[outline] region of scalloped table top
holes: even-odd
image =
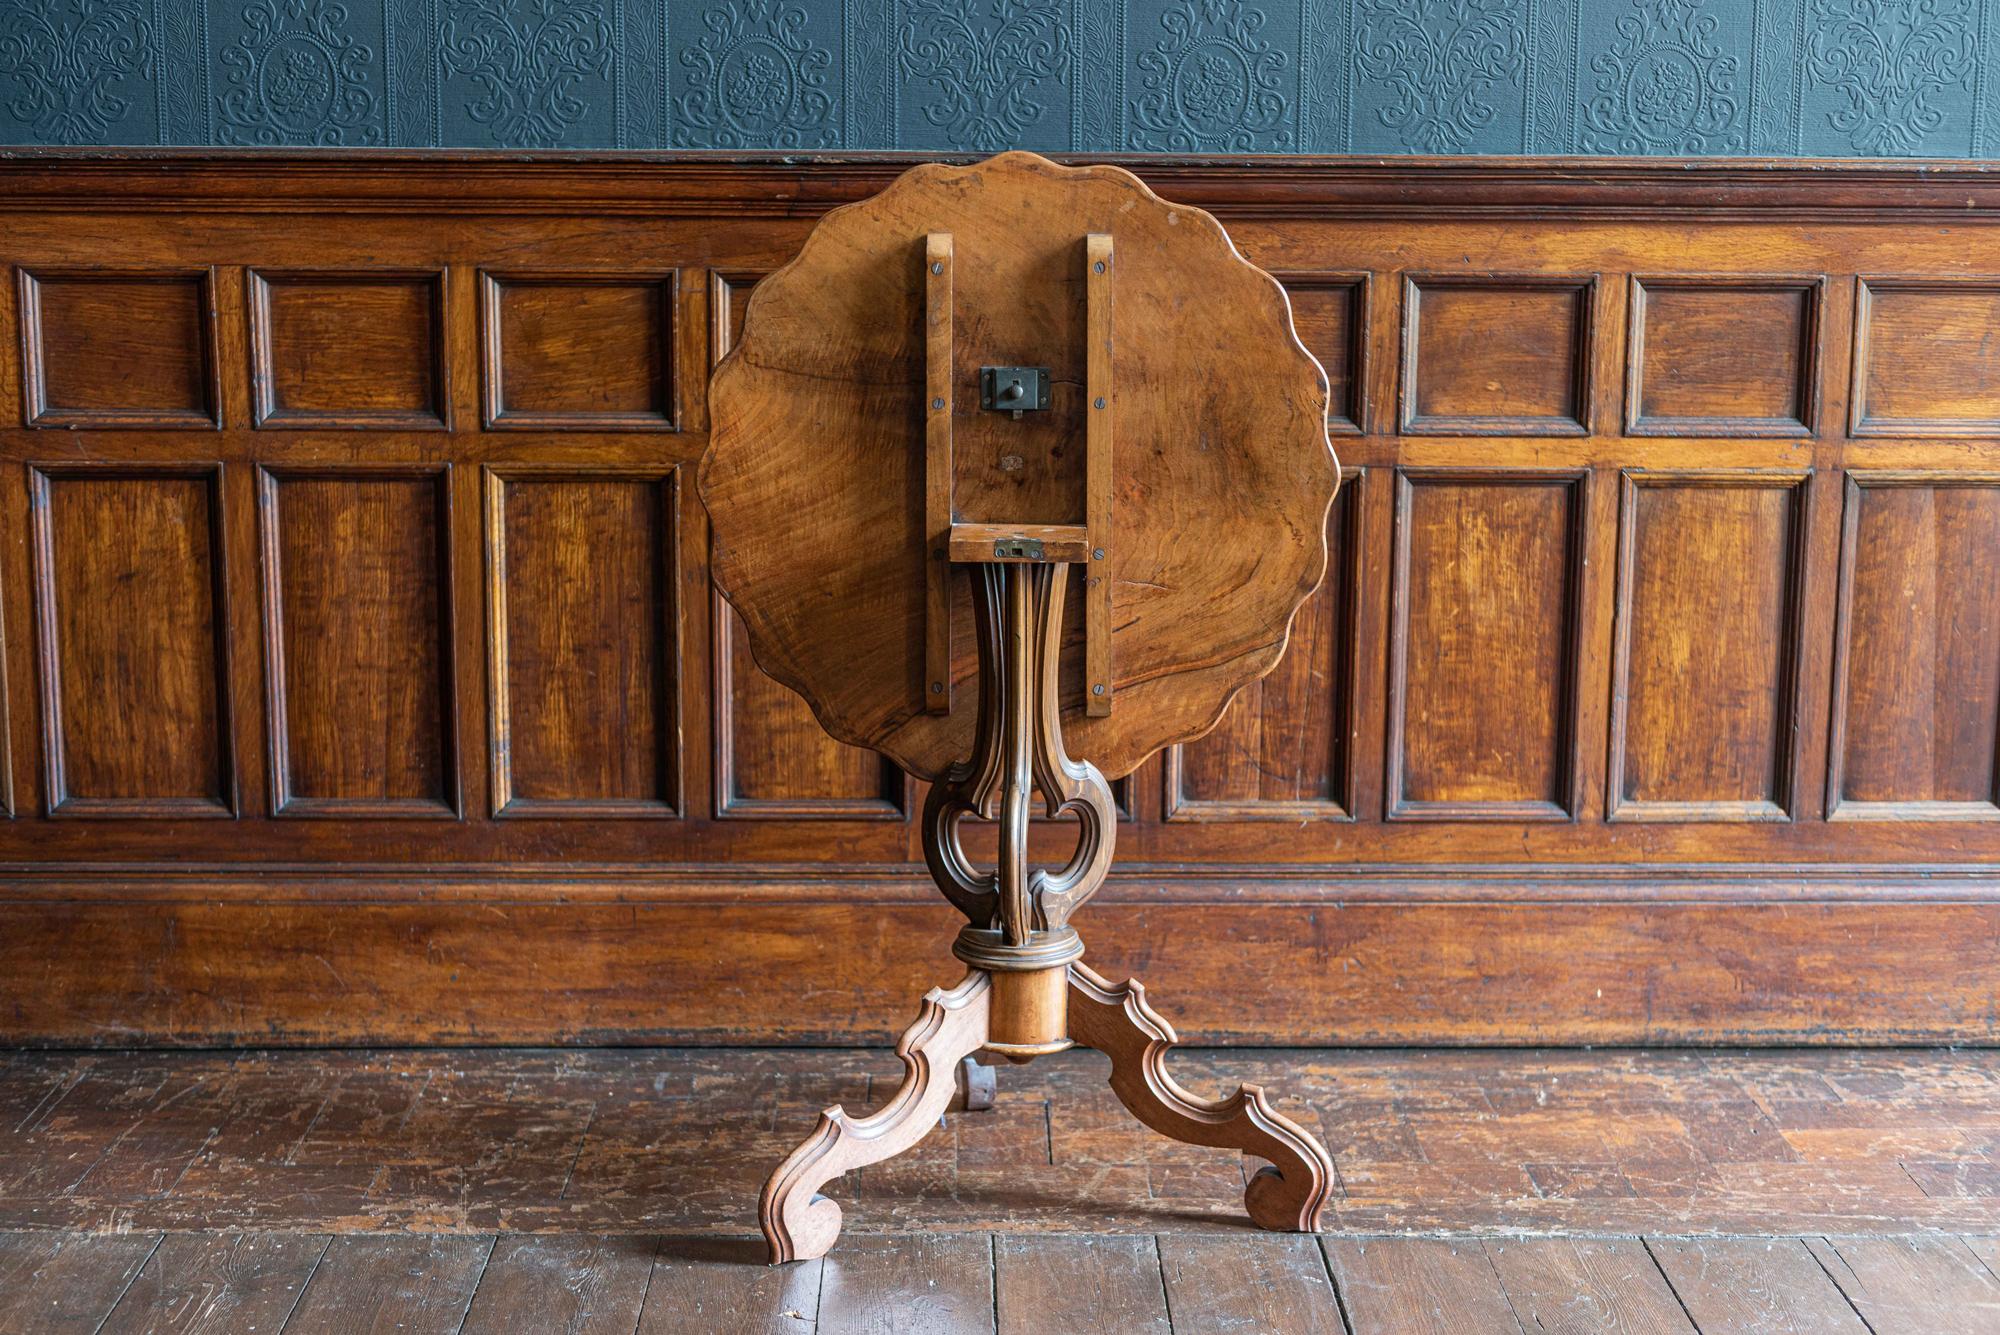
[[[972,166],[917,166],[875,197],[826,214],[793,260],[754,288],[740,338],[710,380],[711,443],[699,467],[699,490],[711,518],[713,579],[742,616],[758,665],[804,697],[833,737],[879,751],[920,777],[933,778],[973,749],[978,668],[967,575],[952,575],[952,711],[925,713],[926,562],[937,558],[925,529],[925,238],[933,232],[953,235],[955,520],[999,524],[1078,524],[1084,517],[1085,235],[1113,236],[1113,493],[1107,560],[1089,563],[1088,576],[1109,567],[1113,709],[1098,718],[1084,713],[1082,569],[1072,569],[1060,677],[1066,750],[1118,778],[1159,749],[1210,730],[1236,692],[1271,669],[1282,653],[1293,614],[1325,572],[1325,518],[1340,476],[1326,431],[1327,378],[1296,337],[1284,289],[1237,253],[1219,223],[1202,210],[1165,203],[1123,168],[1065,166],[1013,151]],[[977,407],[981,365],[1049,367],[1051,407],[1016,418]]]

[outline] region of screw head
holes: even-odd
[[[1105,559],[1105,550],[1101,548],[1094,548],[1092,554],[1094,560],[1101,560]]]
[[[1095,272],[1099,273],[1103,273],[1106,267],[1104,261],[1097,261],[1094,265]]]
[[[1105,694],[1106,689],[1104,685],[1100,683],[1092,685],[1092,693],[1096,696],[1101,696]]]
[[[933,262],[930,267],[931,274],[941,274],[943,266],[942,262]]]
[[[941,398],[934,398],[931,405],[933,410],[942,410],[944,406],[944,400]]]
[[[942,694],[944,690],[944,684],[941,682],[933,682],[931,685],[931,691],[935,694]]]
[[[1097,396],[1094,401],[1094,407],[1099,410],[1106,408],[1106,399],[1102,396]]]

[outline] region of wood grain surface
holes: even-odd
[[[1969,1050],[1182,1051],[1182,1075],[1206,1093],[1254,1071],[1284,1086],[1332,1145],[1340,1179],[1325,1237],[1255,1233],[1240,1222],[1241,1156],[1165,1141],[1129,1118],[1105,1083],[1103,1059],[1083,1050],[1001,1071],[989,1110],[949,1113],[915,1151],[842,1182],[851,1230],[828,1259],[768,1267],[744,1204],[775,1155],[817,1107],[878,1102],[897,1077],[880,1055],[855,1051],[584,1049],[0,1054],[0,1330],[538,1332],[1073,1331],[1716,1335],[1953,1335],[2000,1330],[1999,1055]]]
[[[757,666],[747,629],[715,591],[694,465],[710,442],[706,387],[762,281],[793,259],[820,217],[889,187],[916,159],[235,155],[107,150],[0,159],[10,298],[0,304],[0,461],[0,975],[13,979],[0,1037],[49,1044],[886,1040],[948,967],[916,836],[924,784],[822,730],[804,701]],[[1325,369],[1343,484],[1327,520],[1328,576],[1294,619],[1287,654],[1203,736],[1119,780],[1118,873],[1081,919],[1094,965],[1148,977],[1190,1039],[1235,1042],[1995,1042],[1992,958],[2000,895],[2000,621],[1985,554],[2000,537],[1999,376],[2000,168],[1976,164],[1271,159],[1128,163],[1163,197],[1214,214],[1245,257],[1284,284],[1300,340]],[[758,1000],[784,972],[834,1003],[808,1013]],[[1064,857],[1074,828],[1036,823],[1037,856]],[[884,939],[914,948],[879,968]]]
[[[1235,691],[1276,663],[1293,613],[1325,571],[1324,518],[1340,473],[1326,438],[1327,379],[1295,336],[1282,288],[1242,259],[1212,216],[1163,202],[1131,174],[1113,168],[1065,169],[1029,153],[1009,153],[970,167],[920,166],[872,200],[829,214],[791,262],[758,285],[736,344],[714,374],[709,393],[710,442],[698,476],[711,524],[711,575],[742,616],[760,666],[801,693],[836,739],[881,750],[918,777],[931,778],[972,752],[974,709],[932,714],[925,652],[927,571],[944,534],[926,531],[926,433],[948,412],[955,523],[1044,525],[1086,523],[1086,435],[1103,430],[1096,413],[1116,413],[1116,439],[1105,563],[1086,572],[1109,583],[1113,710],[1087,710],[1081,597],[1066,639],[1062,713],[1068,753],[1120,778],[1157,750],[1210,729]],[[1051,407],[1019,416],[979,409],[980,365],[1041,366],[1050,372]],[[1111,386],[1090,334],[1085,238],[1112,235]],[[969,585],[953,580],[951,684],[958,689],[977,676]],[[952,354],[951,394],[926,383],[927,336]],[[926,318],[927,296],[948,258],[950,319]],[[951,252],[926,255],[926,237],[949,235]]]

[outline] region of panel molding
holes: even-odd
[[[1590,536],[1589,469],[1429,468],[1400,467],[1396,469],[1390,583],[1389,664],[1385,758],[1385,819],[1392,821],[1574,821],[1581,808],[1581,691],[1584,580]],[[1416,485],[1439,483],[1491,486],[1563,486],[1567,489],[1562,621],[1555,710],[1558,801],[1416,801],[1405,796],[1410,592],[1410,510]]]
[[[2000,410],[1984,418],[1879,418],[1872,415],[1868,402],[1868,380],[1873,354],[1871,327],[1875,297],[1888,292],[1944,292],[1991,295],[2000,301],[2000,276],[1864,275],[1855,276],[1848,434],[1857,438],[1883,437],[2000,436]]]
[[[1329,737],[1336,742],[1337,768],[1331,775],[1331,799],[1274,800],[1213,800],[1188,797],[1185,787],[1184,743],[1166,748],[1162,753],[1162,819],[1173,823],[1347,821],[1355,820],[1357,772],[1353,732],[1359,709],[1359,688],[1362,672],[1358,614],[1363,595],[1361,549],[1361,505],[1367,468],[1343,468],[1341,490],[1333,505],[1343,507],[1338,550],[1330,550],[1321,589],[1330,581],[1336,590],[1336,658],[1331,692],[1335,707]]]
[[[1629,468],[1620,471],[1617,561],[1613,614],[1612,681],[1606,786],[1607,822],[1790,822],[1796,819],[1803,746],[1803,654],[1807,542],[1811,526],[1811,471],[1782,469],[1704,470],[1663,470]],[[1779,657],[1773,800],[1628,801],[1622,796],[1626,767],[1629,680],[1632,640],[1632,609],[1638,492],[1650,488],[1749,488],[1790,490],[1784,558],[1786,572]]]
[[[37,662],[41,702],[41,739],[46,815],[51,818],[125,818],[153,820],[236,817],[240,815],[234,722],[227,551],[221,462],[153,462],[51,461],[28,463]],[[216,738],[220,797],[95,797],[70,792],[64,707],[51,483],[63,481],[143,481],[169,478],[201,480],[207,493],[216,703]]]
[[[679,555],[681,470],[679,464],[651,468],[575,466],[545,462],[483,466],[484,517],[483,542],[486,576],[489,786],[491,814],[494,818],[677,819],[683,815],[685,782],[682,734],[684,680],[682,590]],[[512,752],[508,612],[506,491],[509,483],[620,482],[650,483],[659,487],[664,531],[658,576],[663,590],[661,671],[672,671],[672,682],[656,682],[664,715],[655,722],[659,733],[661,779],[672,796],[655,799],[615,798],[550,799],[522,797],[516,790]]]
[[[710,584],[711,699],[712,703],[712,798],[714,817],[719,820],[835,820],[904,821],[913,813],[911,779],[884,756],[874,755],[880,774],[879,796],[763,798],[743,796],[738,792],[735,758],[736,730],[734,684],[735,657],[739,651],[731,625],[730,606],[719,590]]]
[[[288,269],[251,267],[244,270],[249,339],[252,426],[261,429],[302,429],[450,431],[453,398],[446,342],[450,278],[448,269]],[[429,287],[431,334],[429,358],[433,402],[431,410],[377,409],[292,409],[279,404],[272,319],[272,288],[293,283],[329,286],[371,286],[398,283],[423,283]]]
[[[596,432],[681,431],[683,418],[678,344],[680,272],[679,268],[624,271],[523,268],[479,269],[478,283],[483,427],[490,430],[581,431]],[[663,411],[608,410],[602,411],[521,409],[507,407],[505,373],[503,300],[507,286],[658,287],[661,325],[659,331],[662,381],[658,388]]]
[[[1567,274],[1491,272],[1420,271],[1403,274],[1403,303],[1398,391],[1398,426],[1404,435],[1503,436],[1587,436],[1592,434],[1595,409],[1594,355],[1602,285],[1599,274]],[[1495,414],[1439,415],[1418,412],[1421,373],[1422,304],[1425,290],[1453,289],[1498,292],[1531,291],[1571,292],[1576,306],[1574,334],[1568,356],[1572,411],[1568,417]]]
[[[718,365],[733,346],[733,304],[739,289],[744,291],[746,301],[749,291],[769,273],[765,270],[711,268],[708,272],[709,355],[708,364],[711,369]]]
[[[224,424],[215,267],[144,269],[42,266],[33,267],[19,267],[17,286],[25,426],[32,428],[84,429],[221,430]],[[89,283],[196,283],[201,305],[197,322],[201,335],[201,385],[207,400],[207,412],[137,408],[64,408],[51,405],[48,399],[48,363],[44,319],[43,284],[50,281]]]
[[[0,560],[16,803],[0,879],[0,964],[48,974],[4,1027],[86,1043],[256,1042],[601,1039],[720,1033],[744,980],[783,973],[853,1001],[838,1014],[750,1015],[760,1041],[894,1032],[942,948],[869,970],[881,939],[948,942],[953,913],[926,884],[914,837],[921,783],[903,820],[714,819],[707,541],[690,465],[702,446],[704,375],[758,277],[785,262],[828,208],[878,192],[918,156],[529,154],[117,151],[0,159],[13,267],[193,271],[213,260],[222,428],[27,430],[15,392]],[[1477,1042],[1991,1040],[1992,946],[2000,897],[2000,821],[1913,806],[1894,820],[1827,798],[1844,466],[2000,476],[1999,432],[1848,438],[1857,273],[2000,280],[2000,163],[1204,158],[1132,162],[1162,196],[1217,211],[1254,264],[1297,277],[1369,271],[1363,435],[1335,439],[1344,462],[1376,473],[1360,488],[1350,820],[1184,819],[1169,810],[1167,758],[1129,780],[1120,862],[1084,929],[1104,965],[1251,983],[1190,1024],[1211,1038]],[[1385,820],[1394,467],[1591,469],[1579,704],[1582,796],[1576,820]],[[460,820],[271,818],[257,466],[452,465]],[[237,820],[46,818],[32,462],[222,465]],[[1793,469],[1814,465],[1802,582],[1794,820],[1606,821],[1622,469]],[[52,484],[71,787],[84,794],[217,794],[202,484]],[[1786,506],[1781,491],[1668,494],[1640,492],[1625,791],[1643,797],[1770,797]],[[1407,783],[1416,797],[1553,797],[1549,714],[1563,493],[1416,493]],[[386,650],[431,617],[428,491],[418,482],[285,486],[295,787],[317,794],[433,794],[431,639],[421,669],[336,638],[349,625]],[[1982,798],[1992,652],[1985,544],[1993,492],[1868,492],[1861,512],[1844,779],[1850,796]],[[1826,276],[1816,438],[1638,438],[1624,433],[1629,275],[1730,270]],[[248,274],[357,267],[446,272],[451,431],[253,429]],[[621,271],[680,266],[674,339],[685,432],[483,428],[481,271]],[[1399,433],[1405,271],[1601,273],[1593,311],[1591,437]],[[507,490],[516,795],[654,798],[670,789],[655,760],[662,612],[672,609],[687,661],[666,667],[683,713],[681,818],[492,817],[485,466],[653,470],[683,464],[674,590],[655,588],[661,491],[624,482]],[[657,408],[657,289],[506,291],[508,389],[517,408]],[[57,403],[198,406],[197,297],[187,287],[47,287],[48,387]],[[1432,295],[1422,310],[1428,409],[1546,413],[1567,405],[1571,297]],[[397,289],[273,289],[281,402],[420,405],[421,295]],[[1650,408],[1663,412],[1790,412],[1796,301],[1653,293]],[[1987,417],[1993,295],[1921,291],[1875,303],[1873,412]],[[1328,639],[1324,639],[1230,743],[1184,752],[1185,797],[1332,796],[1323,753]],[[879,795],[871,772],[782,746],[738,657],[736,761],[750,795]],[[1459,523],[1490,519],[1520,586],[1488,592],[1454,575]],[[1532,718],[1436,695],[1424,644],[1450,641],[1450,681],[1525,681]],[[422,588],[311,565],[346,517]],[[1345,290],[1298,296],[1313,345],[1341,362]],[[417,726],[362,740],[377,705],[380,698]],[[1314,1002],[1286,1011],[1277,983],[1304,969]],[[1036,849],[1066,856],[1070,830],[1037,824]],[[1534,608],[1533,643],[1513,642],[1508,608]],[[154,687],[121,666],[154,658],[175,680]],[[1738,342],[1777,349],[1767,362],[1739,361]],[[1924,360],[1928,323],[1953,346]],[[343,313],[363,340],[343,362]]]
[[[910,167],[939,155],[919,152],[663,151],[537,155],[465,148],[390,148],[333,156],[314,148],[279,147],[248,155],[233,149],[133,145],[110,151],[13,150],[0,165],[0,213],[93,208],[140,216],[199,207],[290,216],[350,211],[388,218],[422,213],[566,220],[608,214],[638,218],[808,218],[877,193]],[[1230,218],[1386,222],[1412,227],[1440,220],[1623,220],[1917,223],[1960,223],[2000,211],[2000,174],[1990,162],[1959,159],[1687,158],[1585,154],[1544,157],[1395,154],[1378,157],[1253,155],[1171,157],[1091,152],[1087,158],[1140,171],[1161,195]]]
[[[267,786],[271,815],[290,818],[461,819],[463,812],[458,736],[457,631],[452,532],[451,463],[263,466],[257,468],[257,501],[260,565],[260,621],[264,650]],[[447,795],[443,801],[415,798],[334,798],[305,796],[292,792],[287,660],[284,638],[284,598],[280,501],[281,484],[290,481],[362,481],[380,478],[430,480],[437,508],[440,639],[439,699],[441,766]]]
[[[1870,490],[1905,488],[1961,489],[1966,488],[2000,489],[2000,473],[1963,473],[1933,470],[1849,470],[1845,476],[1834,639],[1826,795],[1827,821],[2000,821],[2000,763],[1995,764],[1992,789],[1986,801],[1919,800],[1907,801],[1860,801],[1844,797],[1853,623],[1853,604],[1862,494]],[[2000,737],[1995,737],[1995,750],[2000,753]]]
[[[1627,436],[1805,438],[1815,435],[1820,423],[1828,279],[1821,275],[1704,274],[1635,273],[1629,276],[1624,427]],[[1802,294],[1804,305],[1800,370],[1796,388],[1802,415],[1798,420],[1736,416],[1649,416],[1643,413],[1647,340],[1648,295],[1653,291],[1710,292],[1760,294],[1795,292]]]
[[[1287,294],[1288,306],[1295,291],[1350,289],[1352,306],[1345,371],[1348,389],[1345,404],[1329,404],[1328,432],[1335,436],[1357,436],[1369,433],[1371,407],[1369,374],[1372,325],[1371,321],[1374,275],[1369,271],[1277,269],[1270,272]]]

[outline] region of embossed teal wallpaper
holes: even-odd
[[[0,143],[54,145],[452,146],[522,148],[870,149],[1509,154],[1991,156],[2000,153],[2000,92],[1995,86],[2000,0],[0,0]]]

